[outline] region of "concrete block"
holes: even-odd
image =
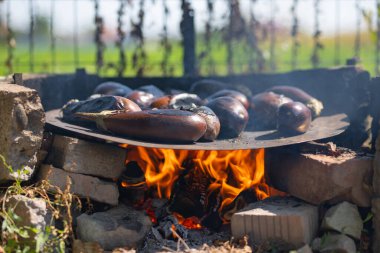
[[[305,153],[289,152],[285,151],[283,152],[276,152],[268,154],[268,162],[269,176],[274,187],[291,195],[313,204],[318,205],[328,201],[329,203],[334,204],[344,201],[350,202],[362,207],[371,207],[372,187],[373,157],[359,155],[352,151],[347,151],[337,157],[323,154]]]
[[[61,168],[69,172],[89,175],[112,179],[117,179],[121,175],[125,168],[126,150],[112,145],[98,143],[94,143],[65,136],[55,135],[54,138],[50,155],[47,161],[57,168]]]
[[[114,205],[118,204],[119,193],[117,184],[113,182],[108,182],[95,177],[73,173],[68,172],[61,169],[55,168],[50,165],[42,165],[39,172],[39,180],[47,180],[51,184],[58,187],[63,191],[66,187],[68,177],[71,181],[71,192],[81,197],[88,197],[93,200],[103,203]]]
[[[318,208],[300,201],[287,197],[283,198],[279,197],[275,197],[251,204],[247,207],[233,215],[231,221],[231,226],[232,234],[235,238],[239,238],[247,234],[254,243],[260,243],[267,240],[280,240],[289,244],[290,249],[298,248],[306,244],[310,243],[316,234],[318,229]]]

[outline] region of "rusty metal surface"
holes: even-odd
[[[180,144],[158,143],[154,143],[117,136],[102,132],[98,130],[75,125],[60,121],[60,110],[54,110],[46,113],[46,121],[48,129],[54,132],[84,139],[121,144],[125,144],[155,148],[179,149],[192,150],[224,150],[247,149],[267,148],[294,144],[331,137],[341,133],[349,126],[348,117],[344,114],[334,114],[320,117],[314,120],[311,127],[307,133],[295,136],[284,136],[274,130],[266,131],[256,131],[250,132],[246,131],[238,138],[222,140],[217,140],[213,142],[197,142],[193,144]]]

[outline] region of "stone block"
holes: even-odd
[[[357,253],[356,248],[356,246],[354,240],[347,236],[342,234],[326,234],[323,239],[321,238],[317,238],[313,241],[312,245],[312,249],[319,252],[324,253]]]
[[[47,180],[51,184],[58,187],[63,191],[65,189],[69,178],[71,182],[71,192],[81,197],[88,197],[93,200],[103,203],[114,205],[118,204],[119,193],[118,188],[116,183],[112,182],[108,182],[95,177],[73,173],[68,172],[61,169],[55,168],[50,165],[42,165],[39,172],[39,180]]]
[[[344,201],[348,201],[362,207],[371,207],[372,187],[373,157],[359,155],[352,151],[347,151],[338,156],[310,153],[301,153],[285,151],[283,152],[274,152],[269,154],[267,167],[269,170],[269,177],[274,187],[291,195],[313,204],[318,205],[327,202],[334,204]]]
[[[361,234],[363,227],[363,222],[359,212],[357,206],[347,202],[343,202],[328,209],[323,220],[321,228],[325,230],[333,230],[350,236],[359,240],[361,236]]]
[[[119,247],[131,247],[136,248],[141,244],[152,225],[150,218],[142,212],[120,204],[119,206],[104,212],[95,213],[91,215],[83,214],[77,218],[77,235],[82,241],[89,242],[98,242],[104,250],[112,250]]]
[[[55,135],[52,146],[51,152],[47,161],[55,167],[64,169],[65,171],[82,174],[90,175],[112,179],[117,179],[125,169],[126,150],[112,145],[98,143],[94,143],[65,136]]]
[[[41,145],[45,120],[45,114],[39,97],[36,91],[25,87],[13,84],[0,84],[0,153],[5,159],[6,163],[12,167],[13,171],[10,171],[0,159],[0,181],[9,180],[13,180],[18,177],[21,180],[29,180],[34,171],[37,161],[37,154]],[[17,173],[17,170],[23,170],[23,173]]]
[[[273,197],[259,202],[253,203],[242,210],[232,215],[231,224],[232,235],[236,238],[240,238],[247,234],[254,243],[260,243],[269,240],[285,242],[289,245],[289,249],[297,248],[310,243],[316,234],[318,229],[318,208],[300,201],[290,198]]]

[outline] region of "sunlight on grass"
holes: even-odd
[[[90,73],[95,73],[95,53],[96,49],[94,44],[90,44],[81,46],[79,52],[79,63],[76,67],[74,63],[74,51],[72,45],[66,45],[57,47],[56,54],[56,66],[53,66],[51,53],[48,45],[36,45],[34,56],[34,73],[73,73],[77,67],[84,68]],[[147,62],[144,73],[145,76],[162,76],[162,71],[161,64],[164,53],[159,42],[150,41],[145,47],[147,55]],[[292,50],[292,42],[290,37],[283,38],[278,36],[276,43],[275,54],[276,72],[283,72],[291,70]],[[220,39],[216,37],[212,41],[211,50],[208,55],[214,62],[214,68],[217,75],[227,75],[227,49],[225,43]],[[233,46],[234,58],[233,56],[234,73],[238,74],[250,72],[248,64],[251,51],[245,42],[234,42]],[[375,44],[370,38],[369,34],[363,33],[361,36],[361,44],[360,57],[364,68],[373,74],[375,69]],[[310,59],[313,47],[312,37],[304,35],[300,37],[300,44],[297,61],[297,69],[310,69],[312,66]],[[14,72],[32,72],[29,65],[30,57],[28,43],[19,43],[14,51]],[[322,41],[324,48],[320,54],[321,63],[319,67],[333,67],[335,62],[335,37],[322,37]],[[183,74],[182,55],[182,46],[180,41],[171,41],[172,47],[172,52],[169,58],[169,65],[173,70],[173,76],[180,76]],[[115,67],[119,60],[118,51],[112,44],[107,46],[106,50],[104,54],[105,65],[100,75],[109,76],[116,75]],[[348,34],[340,36],[340,57],[339,61],[340,65],[345,65],[345,60],[354,56],[354,44],[355,38],[354,34]],[[127,68],[123,76],[136,76],[136,71],[132,65],[132,57],[134,45],[130,45],[126,48],[127,64]],[[7,49],[4,44],[0,44],[0,61],[3,65],[0,69],[0,75],[8,74],[9,71],[4,64],[7,57]],[[264,72],[271,72],[269,65],[269,42],[259,44],[266,61]],[[198,61],[198,67],[201,75],[207,75],[212,73],[209,69],[207,57]],[[198,57],[205,49],[205,45],[198,35],[197,52]]]

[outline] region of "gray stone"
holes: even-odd
[[[317,238],[313,241],[312,245],[312,249],[319,252],[324,253],[356,253],[356,247],[355,243],[352,239],[345,235],[341,234],[327,234],[322,238]]]
[[[36,242],[35,238],[40,234],[45,232],[46,227],[49,226],[54,225],[54,222],[52,218],[52,213],[48,209],[45,200],[41,198],[29,198],[23,195],[14,195],[7,199],[6,206],[6,210],[13,210],[13,213],[20,217],[20,219],[14,219],[15,225],[19,228],[24,227],[24,229],[22,229],[28,233],[28,238],[19,238],[24,244],[28,244],[33,247],[36,247]],[[33,228],[37,229],[37,233],[29,229],[25,227]]]
[[[268,240],[286,242],[289,246],[289,250],[300,247],[311,242],[318,230],[318,208],[292,198],[285,198],[275,197],[251,204],[248,207],[232,215],[231,226],[232,235],[236,238],[240,238],[247,234],[254,243],[261,243]]]
[[[83,214],[77,218],[77,236],[83,241],[88,241],[97,242],[102,246],[104,250],[112,250],[119,247],[135,247],[139,246],[150,229],[152,225],[150,218],[142,212],[123,205],[117,207],[104,212],[99,212],[92,215]]]
[[[48,159],[49,163],[52,163],[54,167],[61,168],[69,172],[97,176],[112,179],[117,179],[125,169],[126,150],[112,145],[98,143],[94,143],[65,136],[55,135],[54,138],[51,152]]]
[[[347,202],[343,202],[330,208],[326,213],[322,223],[322,229],[327,230],[332,230],[354,237],[352,238],[360,239],[363,226],[363,222],[359,213],[357,206]]]
[[[66,188],[69,178],[71,182],[71,191],[72,193],[82,197],[88,197],[93,200],[103,203],[114,205],[118,205],[119,192],[116,183],[112,182],[108,182],[95,177],[73,173],[68,172],[61,169],[55,168],[50,165],[42,165],[39,172],[39,180],[47,180],[51,185],[59,187],[62,191]]]
[[[322,154],[289,152],[278,152],[268,153],[268,161],[269,175],[275,188],[288,193],[293,196],[299,198],[315,205],[319,205],[327,201],[332,204],[348,201],[362,207],[371,207],[372,186],[373,157],[359,155],[352,151],[348,151],[336,157]]]
[[[38,95],[36,91],[22,86],[11,84],[0,84],[0,153],[5,159],[6,163],[12,167],[13,171],[12,173],[0,159],[0,180],[13,180],[17,178],[21,180],[29,180],[34,171],[37,161],[37,154],[41,145],[45,120],[45,114]],[[17,170],[22,170],[22,173],[18,173]]]

